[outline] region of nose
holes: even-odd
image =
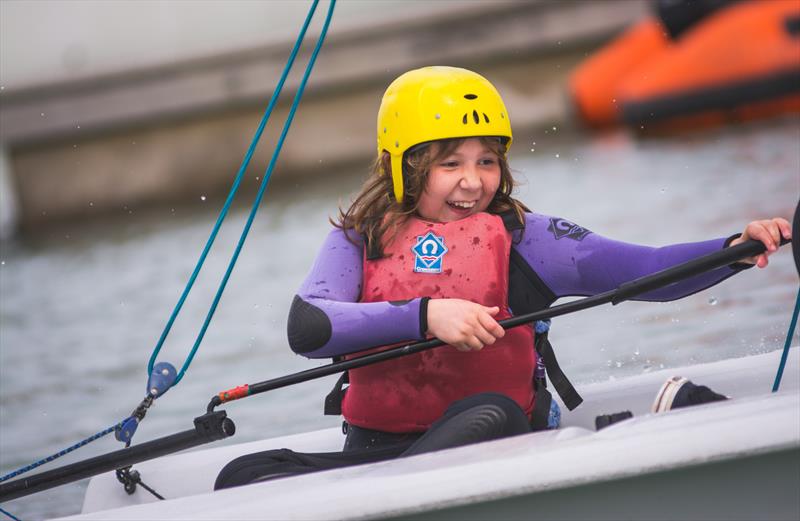
[[[463,170],[460,185],[462,189],[472,191],[480,190],[481,184],[481,177],[475,165],[466,165]]]

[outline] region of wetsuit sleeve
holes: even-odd
[[[410,301],[359,303],[363,274],[363,245],[350,243],[342,230],[336,229],[328,235],[310,271],[293,301],[288,320],[288,337],[291,350],[310,358],[323,358],[339,356],[377,346],[406,341],[416,341],[424,338],[427,299],[415,299]]]
[[[526,227],[515,248],[556,298],[568,296],[589,296],[613,289],[626,282],[724,248],[735,237],[657,247],[651,247],[615,241],[601,236],[575,224],[560,218],[531,213],[526,215]],[[678,299],[711,287],[740,271],[744,266],[737,265],[724,267],[689,278],[673,285],[638,296],[635,300],[656,301],[668,301]]]

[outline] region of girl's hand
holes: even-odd
[[[745,259],[739,262],[751,264],[755,264],[760,268],[765,268],[768,264],[768,257],[778,249],[781,238],[787,239],[791,239],[791,227],[788,221],[782,218],[771,218],[773,219],[753,221],[746,226],[741,236],[730,243],[729,246],[734,246],[750,239],[758,240],[764,244],[767,250],[763,254]]]
[[[428,303],[427,313],[428,327],[428,333],[448,344],[452,345],[460,351],[477,351],[503,337],[505,332],[493,317],[500,311],[498,307],[487,307],[470,301],[458,299],[431,299]]]

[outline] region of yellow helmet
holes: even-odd
[[[406,72],[391,83],[383,96],[378,115],[377,142],[379,156],[384,150],[391,156],[391,172],[395,197],[399,203],[403,198],[403,185],[402,162],[404,153],[415,145],[441,139],[486,136],[495,136],[507,139],[506,146],[510,145],[512,138],[511,126],[506,108],[499,94],[492,84],[482,76],[466,69],[442,66],[432,66]]]

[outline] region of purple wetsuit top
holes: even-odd
[[[327,237],[309,274],[300,288],[289,319],[290,343],[293,350],[311,358],[335,357],[377,346],[407,341],[424,340],[425,332],[421,330],[420,310],[421,298],[401,303],[380,302],[360,303],[363,256],[363,244],[350,242],[342,230],[335,229]],[[589,296],[613,289],[623,283],[724,248],[736,236],[700,242],[671,245],[657,248],[625,243],[605,238],[565,220],[535,213],[526,213],[526,229],[514,232],[514,248],[552,293],[555,299],[567,296]],[[665,288],[642,295],[636,300],[669,301],[684,297],[712,286],[736,273],[739,269],[727,266],[685,280]],[[318,317],[323,312],[326,331],[318,345],[306,345],[299,349],[292,341],[293,319],[295,328],[315,327],[320,321],[305,321],[294,312],[299,298],[306,309],[313,306]]]

